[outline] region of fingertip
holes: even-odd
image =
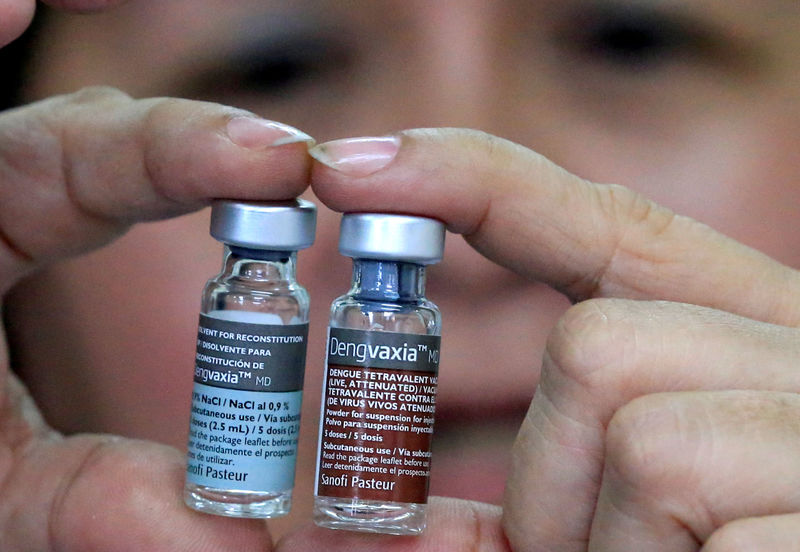
[[[186,100],[163,99],[152,101],[146,121],[145,153],[148,177],[164,196],[186,204],[222,197],[249,200],[277,200],[290,199],[301,194],[309,185],[310,161],[308,149],[314,141],[312,137],[300,130],[285,124],[260,118],[252,114],[220,105]]]
[[[252,116],[236,116],[229,119],[226,125],[226,131],[229,138],[237,145],[246,149],[259,150],[264,148],[301,143],[309,147],[313,146],[314,140],[311,136],[300,130],[285,124]]]
[[[399,151],[402,139],[398,136],[379,136],[377,137],[368,137],[348,138],[330,141],[311,148],[310,155],[320,163],[344,174],[356,178],[370,175],[384,168],[393,161]]]
[[[376,201],[386,197],[378,191],[384,186],[385,180],[379,174],[374,178],[366,178],[385,168],[394,160],[402,144],[397,136],[375,136],[337,139],[315,145],[308,151],[312,160],[310,179],[316,196],[329,207],[338,211],[371,210],[361,206],[370,206]],[[399,187],[405,184],[401,181],[397,181]]]
[[[35,12],[35,0],[0,0],[0,47],[5,46],[19,37],[31,23]]]
[[[249,151],[233,156],[223,156],[219,161],[219,166],[222,170],[218,180],[231,190],[221,196],[212,189],[207,192],[207,197],[232,197],[251,200],[280,200],[291,199],[303,193],[309,187],[310,162],[307,145],[301,141],[275,145],[261,151]]]
[[[411,214],[431,217],[444,221],[451,231],[462,233],[470,226],[464,222],[472,219],[481,201],[485,201],[482,190],[474,190],[464,194],[463,183],[452,177],[459,171],[448,171],[454,161],[448,158],[448,152],[456,154],[452,144],[442,137],[449,129],[416,129],[385,136],[346,138],[318,144],[309,151],[312,158],[311,185],[317,197],[331,209],[342,212],[371,211]]]
[[[288,199],[298,196],[308,187],[311,162],[308,150],[314,143],[314,138],[302,131],[289,125],[248,114],[242,115],[223,106],[213,106],[212,111],[221,110],[223,117],[222,121],[212,113],[211,124],[216,125],[212,132],[196,140],[193,156],[184,170],[197,172],[194,181],[200,183],[209,182],[213,187],[205,192],[207,197],[232,197],[257,200],[277,200]],[[178,147],[185,147],[179,138],[172,142]],[[215,177],[204,180],[203,175]],[[195,134],[189,129],[190,136]],[[222,193],[222,187],[227,189]]]

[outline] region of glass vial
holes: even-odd
[[[424,529],[431,456],[430,449],[433,427],[439,358],[441,318],[439,309],[425,297],[425,265],[441,261],[444,245],[444,224],[422,217],[381,214],[347,214],[342,218],[339,250],[354,259],[352,288],[332,303],[322,398],[315,490],[314,522],[326,528],[406,535],[420,534]]]
[[[283,202],[245,202],[222,200],[213,203],[211,217],[211,235],[225,244],[222,271],[208,282],[203,291],[196,352],[184,500],[189,507],[207,513],[236,517],[267,518],[282,516],[289,513],[294,482],[308,329],[309,299],[307,291],[296,282],[296,251],[311,246],[315,235],[316,209],[313,203],[300,199]]]

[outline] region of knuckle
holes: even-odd
[[[642,234],[649,238],[656,237],[662,234],[670,227],[676,216],[672,211],[655,203],[639,193],[620,185],[610,184],[596,188],[600,191],[599,199],[601,206],[613,219],[626,223],[644,227],[646,231]]]
[[[168,97],[160,97],[147,100],[140,100],[141,115],[139,131],[140,135],[144,137],[158,137],[162,135],[158,130],[162,124],[163,120],[169,117],[170,113],[181,100]],[[143,140],[145,147],[150,146],[150,141]]]
[[[627,301],[612,299],[592,299],[577,304],[568,309],[555,326],[548,339],[545,351],[547,358],[551,360],[542,377],[559,376],[566,377],[585,389],[593,391],[600,391],[611,382],[615,374],[630,361],[630,350],[635,344],[635,329],[631,323],[630,317],[626,315],[627,309]],[[550,374],[553,369],[559,374]]]
[[[99,127],[113,118],[106,116],[111,110],[132,101],[131,97],[119,90],[109,86],[88,86],[71,93],[58,96],[42,101],[41,105],[49,108],[39,111],[41,121],[52,135],[60,138],[62,148],[78,147],[90,142],[86,137],[95,135]]]
[[[118,89],[108,86],[88,86],[63,96],[63,100],[70,105],[79,106],[90,104],[125,101],[131,100],[130,96]]]
[[[609,422],[606,437],[606,466],[617,480],[622,481],[630,488],[668,494],[679,488],[683,488],[688,480],[699,445],[692,409],[688,408],[671,393],[642,396],[619,408]]]
[[[142,100],[141,103],[145,110],[145,117],[149,120],[154,120],[164,113],[171,111],[177,106],[188,102],[186,100],[170,97],[158,97],[146,100]]]
[[[484,155],[492,167],[505,171],[518,165],[518,161],[523,160],[539,165],[544,164],[545,158],[519,144],[486,132],[474,130],[467,130],[464,135],[465,141],[468,146]],[[497,186],[499,180],[495,175],[492,185]],[[539,166],[534,174],[541,172]]]
[[[671,240],[663,240],[671,231],[677,221],[689,221],[684,217],[678,217],[670,210],[658,205],[641,194],[623,186],[611,184],[586,186],[592,193],[592,197],[603,220],[610,221],[600,233],[609,235],[604,241],[596,240],[594,248],[602,247],[603,262],[599,263],[596,270],[563,287],[571,297],[578,298],[613,295],[618,293],[620,273],[633,271],[634,266],[645,278],[658,278],[664,258],[670,252],[662,245],[654,248],[653,243],[669,244]]]

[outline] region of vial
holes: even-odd
[[[319,526],[336,529],[404,535],[420,534],[424,529],[428,489],[440,343],[441,316],[438,307],[425,297],[425,266],[441,260],[444,246],[444,224],[432,219],[402,215],[358,213],[342,216],[339,252],[353,258],[353,276],[350,291],[332,302],[322,397],[315,489],[314,521]]]
[[[307,291],[296,282],[296,251],[311,246],[315,235],[316,209],[313,203],[299,199],[285,202],[245,202],[219,199],[212,204],[210,231],[213,237],[225,244],[222,271],[207,283],[202,294],[195,363],[184,499],[189,507],[207,513],[242,518],[271,518],[287,514],[290,509],[295,473],[308,328],[309,300]]]

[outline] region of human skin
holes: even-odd
[[[313,37],[316,50],[342,48],[314,25],[320,20],[356,28],[339,32],[352,57],[362,52],[380,52],[379,43],[416,44],[422,31],[427,40],[440,40],[441,27],[420,29],[415,24],[391,34],[392,21],[377,19],[374,13],[360,13],[355,21],[335,3],[298,5],[282,18],[262,2],[245,2],[226,7],[218,3],[131,4],[121,11],[91,17],[59,18],[41,32],[49,38],[39,46],[41,64],[26,87],[30,98],[46,97],[104,81],[136,96],[185,95],[222,101],[304,129],[319,140],[416,124],[479,125],[471,105],[449,106],[433,80],[443,66],[450,67],[451,88],[458,86],[467,67],[452,67],[466,41],[459,32],[465,24],[479,27],[484,10],[466,13],[447,34],[460,39],[434,59],[423,58],[414,75],[398,74],[399,58],[388,66],[373,58],[346,63],[364,72],[381,71],[363,91],[352,83],[369,77],[305,68],[309,54],[334,62],[338,54],[299,51],[297,64],[311,75],[301,75],[283,86],[254,90],[256,83],[238,84],[242,74],[215,75],[229,70],[226,59],[244,57],[255,66],[276,53],[265,45],[276,39],[301,50]],[[221,246],[208,236],[208,212],[136,228],[118,242],[91,255],[47,270],[15,291],[9,301],[8,317],[15,319],[18,368],[44,408],[46,418],[64,431],[100,431],[157,440],[183,449],[187,435],[191,376],[186,359],[193,358],[200,291],[206,279],[220,270]],[[428,296],[442,308],[445,357],[440,377],[432,493],[500,503],[509,463],[509,450],[535,389],[541,351],[548,332],[567,302],[544,285],[532,283],[483,259],[456,236],[450,237],[444,261],[428,270]],[[338,214],[321,206],[316,245],[298,254],[298,278],[312,293],[311,328],[297,485],[292,516],[284,524],[297,524],[310,516],[318,408],[324,356],[324,335],[330,302],[348,289],[351,262],[337,253]],[[396,84],[413,80],[431,104],[413,120]],[[266,35],[241,36],[242,20],[250,21],[263,14]],[[71,44],[107,44],[113,35],[123,42],[112,48],[80,48],[100,56],[76,57]],[[36,376],[46,353],[61,359],[45,381]],[[496,349],[506,352],[514,369],[497,370]],[[227,92],[211,91],[202,82],[233,81]],[[300,28],[288,37],[270,38],[280,28]],[[41,308],[50,311],[47,330],[39,324]],[[130,268],[151,264],[161,277]],[[91,401],[64,401],[64,396],[85,396],[90,389]],[[72,305],[69,311],[48,309],[55,302]],[[135,288],[140,299],[119,301]],[[160,37],[169,37],[170,53],[163,50]],[[329,95],[348,97],[347,101],[331,101]],[[384,104],[390,96],[397,107]],[[390,50],[393,59],[403,52]]]
[[[569,292],[573,301],[595,296],[620,296],[640,299],[661,298],[696,303],[779,323],[794,323],[794,306],[784,303],[786,297],[792,297],[794,273],[776,269],[768,260],[731,244],[698,225],[687,224],[684,219],[671,227],[667,222],[673,219],[644,201],[632,201],[632,197],[621,191],[615,196],[606,187],[575,187],[576,194],[566,192],[547,194],[536,186],[551,181],[563,184],[562,179],[572,182],[560,171],[548,168],[542,173],[534,171],[537,164],[531,161],[540,159],[524,150],[481,135],[451,133],[409,134],[405,139],[413,147],[410,150],[403,150],[396,161],[406,160],[407,164],[390,163],[388,173],[378,173],[374,177],[343,179],[319,166],[315,168],[316,189],[323,200],[338,209],[357,209],[358,208],[397,210],[397,205],[449,221],[452,229],[469,235],[471,242],[478,245],[483,253],[527,278],[543,280]],[[792,225],[796,223],[784,214],[793,210],[791,180],[796,175],[797,164],[792,164],[794,152],[787,137],[796,128],[796,104],[777,100],[792,97],[789,61],[776,54],[784,51],[776,48],[775,57],[785,63],[777,63],[786,73],[778,72],[769,79],[752,84],[758,92],[759,102],[746,101],[756,92],[740,91],[738,80],[731,78],[730,91],[723,87],[708,97],[715,100],[710,126],[705,118],[696,119],[705,110],[695,111],[690,108],[696,103],[705,108],[700,94],[686,94],[690,100],[685,111],[664,109],[664,119],[637,125],[630,114],[631,120],[622,119],[618,135],[609,136],[608,121],[600,120],[592,135],[591,118],[579,123],[576,113],[555,108],[552,112],[543,107],[532,112],[542,113],[541,127],[532,130],[529,138],[522,137],[512,123],[497,115],[502,122],[511,126],[504,133],[500,123],[481,125],[478,121],[481,114],[464,111],[463,113],[442,98],[440,103],[430,100],[430,120],[438,124],[462,124],[466,126],[483,126],[497,133],[513,136],[521,142],[537,146],[582,175],[632,184],[651,195],[663,194],[667,203],[681,208],[684,201],[686,211],[756,245],[787,262],[794,262],[791,251],[781,251],[789,242],[776,240],[777,231],[792,236]],[[644,305],[626,303],[590,303],[572,310],[556,328],[545,357],[545,375],[550,374],[554,396],[572,408],[585,411],[586,420],[568,420],[579,426],[606,425],[615,412],[619,411],[615,431],[608,434],[618,440],[609,442],[609,451],[624,453],[626,440],[623,437],[632,431],[635,425],[631,422],[660,404],[641,400],[626,410],[626,405],[635,397],[665,390],[714,388],[719,389],[736,388],[793,390],[790,381],[784,385],[777,369],[766,378],[748,373],[746,360],[754,360],[746,355],[733,353],[741,351],[735,348],[726,353],[733,358],[715,356],[723,348],[709,345],[720,328],[743,327],[745,335],[768,335],[780,341],[781,335],[791,342],[792,333],[769,326],[768,329],[737,318],[727,318],[724,314],[688,309],[680,306]],[[555,402],[544,390],[539,397],[540,408],[532,410],[517,446],[517,459],[506,510],[506,527],[513,543],[522,550],[521,543],[554,543],[563,545],[564,541],[579,541],[588,538],[587,519],[592,517],[584,510],[592,509],[598,495],[591,485],[583,485],[580,493],[565,492],[551,484],[556,480],[580,481],[599,479],[596,462],[571,472],[552,469],[559,462],[568,468],[583,463],[557,447],[552,450],[530,437],[542,433],[545,445],[548,433],[540,430],[547,423],[547,404]],[[80,289],[75,288],[75,282],[91,290],[91,300],[100,306],[100,312],[121,311],[117,300],[113,301],[114,290],[101,277],[97,283],[97,267],[106,267],[110,261],[125,275],[125,287],[130,287],[132,273],[119,264],[123,249],[145,244],[144,259],[161,250],[156,247],[163,242],[164,228],[179,232],[185,247],[186,236],[204,235],[206,221],[183,219],[160,228],[153,226],[149,242],[147,234],[132,232],[120,244],[116,257],[113,248],[100,253],[98,256],[40,273],[35,282],[19,289],[40,294],[37,299],[46,305],[53,304],[53,296],[42,295],[45,282],[47,291],[54,289],[52,283],[65,282],[70,285],[58,295],[58,299],[73,297],[80,299]],[[51,410],[48,417],[73,430],[90,427],[155,437],[174,443],[175,430],[167,427],[167,436],[146,434],[153,406],[162,410],[163,418],[173,419],[182,415],[177,406],[169,410],[181,400],[175,398],[176,390],[168,389],[165,397],[158,397],[164,404],[139,405],[142,418],[136,418],[137,403],[141,403],[142,395],[138,392],[132,394],[130,406],[121,409],[127,390],[131,390],[129,379],[121,390],[112,388],[105,399],[99,384],[98,391],[101,393],[89,402],[100,406],[90,405],[83,418],[69,412],[77,405],[69,404],[60,406],[52,395],[49,398],[45,386],[36,384],[37,367],[45,362],[32,356],[26,371],[35,392]],[[655,324],[654,337],[644,331],[635,334],[641,341],[632,351],[648,351],[647,342],[659,343],[669,337],[670,324],[666,320],[679,320],[674,326],[685,332],[686,321],[694,323],[688,327],[710,328],[708,340],[703,341],[703,350],[710,350],[708,360],[694,360],[711,365],[718,363],[722,357],[727,363],[721,371],[710,371],[708,380],[696,381],[691,370],[678,378],[680,385],[674,384],[669,377],[684,358],[672,359],[659,348],[646,357],[650,361],[643,367],[625,357],[626,363],[617,356],[626,350],[626,333],[620,330],[616,334],[608,328],[630,328],[624,324],[641,317],[644,321],[660,320],[665,322]],[[499,346],[506,353],[508,365],[500,372],[475,371],[470,379],[477,389],[496,384],[505,393],[496,402],[508,396],[505,390],[520,391],[520,376],[536,380],[535,370],[516,372],[531,354],[526,348]],[[445,545],[439,540],[445,531],[450,538],[465,518],[458,515],[465,507],[442,502],[435,503],[433,521],[445,518],[438,530],[434,529],[423,543]],[[596,445],[606,441],[603,432],[569,433],[569,428],[564,428],[564,438],[588,452],[588,456],[602,457],[602,447]],[[492,203],[509,207],[496,218],[502,231],[481,232],[480,218],[474,214],[480,212],[487,196],[496,198]],[[66,370],[68,376],[74,376],[75,370],[88,374],[96,367],[97,374],[90,381],[102,381],[100,369],[111,364],[97,362],[113,360],[120,350],[108,349],[97,357],[87,357],[89,362]],[[551,506],[553,512],[576,512],[570,523],[564,523],[563,533],[547,534],[547,516],[541,510]],[[498,512],[483,508],[474,512],[480,520],[485,515],[487,535],[499,537],[497,543],[502,544],[497,523]],[[614,241],[629,232],[626,241],[637,244],[637,238],[647,247],[620,252],[635,253],[628,257],[611,255],[612,246],[621,242]],[[370,125],[396,126],[391,122],[381,123],[382,114],[373,120],[367,115],[351,128],[343,126],[342,134],[371,130]],[[523,292],[524,287],[514,288],[515,292],[507,302],[491,303],[487,308],[505,313],[522,292],[537,299],[538,291]],[[765,410],[764,404],[772,405],[781,413],[783,408],[793,408],[792,403],[783,396],[763,398],[762,402],[755,405]],[[92,80],[69,82],[73,71],[60,76],[55,70],[43,72],[67,88]],[[315,532],[301,532],[285,543],[299,546],[321,535]],[[541,500],[539,497],[568,496],[576,504],[568,503],[555,506],[550,499],[545,503],[530,504],[530,500]],[[464,260],[459,257],[466,250],[458,248],[451,270],[471,266],[475,258]],[[326,542],[341,538],[350,546],[374,544],[374,541],[353,541],[351,536],[325,535]],[[105,349],[102,328],[91,328],[94,340],[90,348]],[[425,118],[425,110],[403,115],[404,110],[399,106],[395,120],[400,121],[403,116],[412,124],[415,117]],[[701,196],[708,199],[706,203],[685,200],[686,195],[704,185]],[[24,292],[12,299],[12,315],[20,312],[13,310],[32,298]],[[652,161],[663,155],[666,160],[670,152],[674,156],[669,162],[675,167],[671,171],[663,164],[652,167]],[[541,94],[530,94],[532,98],[560,98],[559,90],[540,90]],[[672,409],[689,408],[693,404],[689,398],[675,398]],[[452,392],[472,399],[476,391],[453,385]],[[442,404],[457,403],[458,398],[446,393],[444,379],[442,384]],[[527,321],[521,315],[509,331],[520,332],[521,323],[535,325],[537,321]],[[687,67],[680,67],[698,80],[683,84],[710,85]],[[463,319],[463,307],[460,310],[458,298],[452,298],[452,312]],[[156,368],[152,353],[136,363]],[[475,151],[475,158],[468,162],[459,157],[459,151]],[[216,250],[208,264],[214,266],[198,276],[203,278],[217,267]],[[541,534],[527,535],[519,529],[526,526],[538,527]],[[651,370],[641,375],[642,386],[629,385],[634,379],[631,374]],[[63,336],[70,326],[52,325],[54,334]],[[174,308],[176,319],[192,309],[181,303],[183,306]],[[699,397],[698,404],[707,409],[715,397]],[[522,253],[508,236],[517,236],[526,247]],[[698,432],[698,436],[708,435],[720,430],[716,425]],[[405,152],[431,151],[430,156],[408,157]],[[598,381],[585,377],[585,373],[610,374]],[[655,128],[658,136],[638,135],[635,132]],[[519,161],[520,169],[514,162],[510,170],[495,161]],[[109,292],[108,305],[104,305],[98,289]],[[562,380],[578,379],[576,386],[557,385]],[[455,333],[452,341],[470,341],[464,338],[465,331]],[[626,102],[619,98],[617,114],[624,114]],[[503,274],[487,263],[484,269],[488,274]],[[120,410],[131,413],[122,421],[114,420]],[[602,279],[597,271],[609,263],[609,271]],[[568,339],[578,326],[582,340]],[[593,198],[607,199],[599,203],[599,209],[591,209]],[[117,332],[107,338],[111,340],[116,336],[125,345],[125,335]],[[697,277],[697,266],[704,267],[707,278]],[[744,345],[750,351],[761,352],[759,347],[747,342]],[[588,230],[580,224],[586,219],[596,225]],[[574,285],[575,281],[587,280],[586,290]],[[601,366],[594,366],[588,360],[607,359]],[[727,138],[725,148],[719,147],[718,135]],[[166,364],[174,363],[180,355],[175,351]],[[472,368],[465,362],[456,365],[460,371]],[[325,132],[317,132],[308,126],[301,127],[325,138]],[[618,146],[621,151],[614,155],[616,142],[627,145],[627,149]],[[36,94],[44,94],[57,91],[42,87]],[[163,254],[174,259],[178,252],[167,250]],[[736,371],[731,360],[738,360],[742,373]],[[54,44],[62,44],[65,37],[54,36]],[[643,113],[656,118],[659,115],[642,108]],[[607,369],[618,364],[626,368],[617,371]],[[88,301],[77,300],[74,306],[78,309]],[[784,420],[788,417],[767,417],[767,421]],[[776,275],[774,279],[756,280],[756,277]],[[731,136],[719,128],[738,130]],[[668,95],[653,98],[654,106]],[[474,169],[471,173],[461,170],[465,164]],[[767,225],[764,222],[764,213],[772,213]],[[183,371],[176,367],[169,368],[178,376]],[[587,380],[592,386],[589,392],[582,386]],[[684,136],[698,141],[691,144],[685,143]],[[123,321],[141,316],[133,312],[129,318],[121,317]],[[613,477],[604,478],[613,490]],[[147,373],[140,375],[145,386],[148,380]],[[536,342],[527,345],[537,354]],[[529,97],[506,92],[512,98]],[[316,256],[308,260],[312,265],[320,260]],[[560,261],[569,270],[558,271]],[[775,352],[777,366],[781,364],[781,356]],[[449,517],[441,515],[443,511],[457,513]],[[604,116],[614,112],[608,104]],[[424,168],[424,178],[419,176],[419,166]],[[185,293],[195,302],[195,292]],[[664,231],[675,228],[675,237]],[[705,150],[692,144],[708,144]],[[717,527],[704,528],[709,535]],[[54,379],[57,375],[50,370],[47,376]],[[764,512],[756,507],[750,515]],[[442,170],[441,158],[449,161]],[[555,229],[561,234],[553,238],[551,234]],[[105,32],[116,32],[104,24]],[[506,197],[514,198],[514,202],[503,202]],[[467,349],[473,358],[478,351]],[[786,38],[777,32],[775,40]],[[573,159],[569,151],[579,150]],[[150,306],[146,301],[137,304],[144,307]],[[531,514],[524,520],[514,517]],[[648,263],[657,255],[658,263]],[[615,527],[614,521],[601,521]],[[460,197],[460,202],[452,202],[453,197]],[[769,192],[773,187],[782,194]],[[746,283],[750,278],[759,285]],[[474,125],[466,119],[475,117]],[[559,142],[559,128],[564,134]],[[536,193],[530,201],[522,200]],[[714,175],[711,169],[724,172]],[[610,318],[613,323],[600,324]],[[568,127],[562,121],[573,121]],[[641,485],[646,490],[652,490],[648,485]],[[654,228],[663,232],[647,232]],[[485,161],[482,152],[489,152]],[[775,225],[775,234],[768,232]],[[674,114],[684,113],[685,119]],[[704,91],[699,85],[695,92]],[[433,113],[438,104],[439,114]],[[148,91],[134,91],[147,95]],[[576,109],[584,104],[576,102]],[[543,328],[536,330],[543,336]],[[213,252],[214,244],[207,246]],[[791,347],[785,348],[791,356]],[[677,493],[680,487],[670,489]],[[736,218],[728,213],[737,212]],[[484,102],[496,106],[497,102]],[[632,464],[633,469],[643,467]],[[641,479],[651,485],[653,481]],[[566,200],[575,197],[574,203]],[[748,404],[755,404],[751,397]],[[526,185],[514,185],[517,181]],[[681,532],[678,538],[686,538]],[[510,227],[508,221],[516,222]],[[267,108],[258,110],[267,113]],[[35,326],[41,332],[41,325]]]

